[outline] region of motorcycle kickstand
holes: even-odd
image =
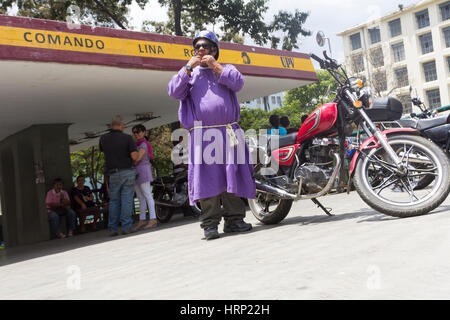
[[[330,213],[330,211],[326,208],[315,198],[312,198],[314,199],[310,199],[319,207],[329,216],[334,216],[334,215]]]

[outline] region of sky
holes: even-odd
[[[289,12],[293,12],[297,9],[304,12],[309,12],[310,14],[305,23],[304,27],[312,32],[311,37],[302,38],[300,46],[295,51],[306,53],[314,53],[322,57],[322,49],[328,49],[328,44],[323,48],[319,47],[316,43],[316,34],[319,30],[324,32],[326,36],[330,39],[331,51],[334,58],[343,63],[344,58],[343,42],[341,37],[336,36],[337,33],[354,26],[398,10],[398,5],[401,4],[405,7],[420,1],[418,0],[327,0],[268,0],[268,8],[265,17],[265,22],[270,23],[273,16],[280,10],[284,10]],[[161,8],[157,0],[150,0],[144,11],[136,5],[132,5],[130,13],[133,25],[138,31],[143,20],[165,21],[167,17],[165,8]],[[246,39],[246,44],[253,45],[250,39]]]

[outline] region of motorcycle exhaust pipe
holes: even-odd
[[[258,191],[274,195],[279,197],[283,199],[289,199],[294,200],[298,197],[296,196],[298,195],[292,194],[283,189],[274,186],[268,185],[263,183],[258,180],[255,180],[256,188]]]

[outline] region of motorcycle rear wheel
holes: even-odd
[[[423,137],[407,135],[400,135],[389,138],[389,144],[396,150],[404,150],[398,153],[408,173],[404,176],[400,176],[394,173],[392,164],[383,148],[375,148],[369,151],[367,156],[360,158],[357,164],[354,181],[356,190],[363,200],[372,208],[380,212],[391,216],[404,218],[426,214],[440,205],[446,198],[450,191],[450,164],[448,158],[440,148]],[[427,190],[415,190],[420,179],[431,174],[435,177]],[[414,161],[423,161],[427,163],[426,171],[414,165]]]
[[[159,222],[164,223],[166,223],[170,221],[173,215],[174,211],[174,209],[167,206],[155,205],[156,216]]]

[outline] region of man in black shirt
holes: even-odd
[[[132,219],[135,178],[136,178],[136,171],[133,165],[133,161],[137,159],[138,155],[136,144],[130,135],[123,133],[125,126],[122,117],[116,115],[112,121],[110,132],[101,136],[99,141],[100,149],[105,155],[106,165],[106,169],[109,175],[110,186],[109,219],[108,228],[110,232],[110,236],[114,236],[118,235],[118,226],[120,220],[122,228],[122,234],[128,234],[132,232],[133,219]]]

